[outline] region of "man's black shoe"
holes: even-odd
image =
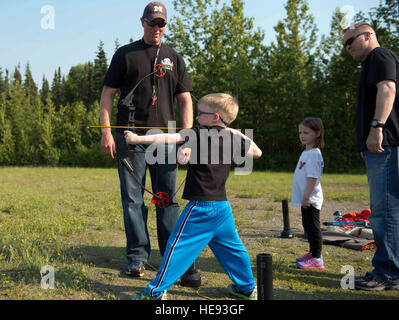
[[[143,277],[144,275],[145,267],[143,262],[141,261],[135,261],[131,263],[128,266],[126,273],[126,275],[133,277]]]
[[[389,286],[390,288],[388,289],[393,290],[399,290],[399,278],[391,281],[390,280]]]
[[[391,289],[391,281],[387,281],[378,279],[375,277],[370,273],[366,273],[366,275],[362,278],[356,279],[355,282],[355,289],[359,290],[372,291],[382,291]]]

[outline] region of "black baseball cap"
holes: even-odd
[[[160,18],[167,22],[167,10],[165,6],[161,2],[157,1],[152,1],[145,7],[142,18],[148,21],[152,21],[157,18]]]

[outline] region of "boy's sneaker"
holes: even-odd
[[[312,257],[311,253],[310,252],[308,253],[302,257],[296,258],[296,262],[301,262],[310,260]]]
[[[133,300],[167,300],[167,291],[164,291],[156,296],[153,297],[147,294],[143,291],[142,292],[136,293],[133,294],[132,299]]]
[[[325,268],[323,259],[322,257],[318,258],[316,258],[312,257],[312,258],[306,261],[298,262],[296,264],[298,268],[303,269],[323,269]]]
[[[257,300],[257,287],[255,286],[253,290],[253,291],[245,293],[238,290],[236,286],[234,284],[230,284],[228,287],[228,288],[232,294],[241,299],[248,300]]]
[[[129,264],[127,268],[126,275],[133,277],[143,277],[144,275],[145,267],[143,262],[141,261],[133,261],[133,262]]]

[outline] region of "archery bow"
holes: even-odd
[[[156,193],[156,194],[148,189],[142,184],[134,173],[134,170],[128,157],[120,160],[121,164],[125,167],[134,179],[139,186],[145,191],[152,195],[153,197],[151,201],[154,204],[159,208],[163,209],[170,205],[170,198],[169,194],[164,192],[160,192]]]
[[[120,128],[127,129],[134,132],[134,129],[139,129],[140,127],[135,127],[135,107],[133,103],[134,95],[135,91],[142,82],[147,78],[152,75],[161,78],[166,74],[166,68],[161,64],[156,64],[153,71],[147,75],[142,78],[133,88],[128,94],[125,98],[120,100],[120,105],[124,107],[129,109],[128,127],[118,127]],[[121,164],[125,167],[136,182],[143,190],[147,192],[153,196],[152,201],[153,204],[157,205],[157,207],[162,209],[167,207],[170,203],[170,197],[168,193],[162,192],[154,193],[145,187],[139,180],[135,174],[133,167],[130,162],[129,158],[125,158],[120,160]],[[157,57],[160,49],[160,45],[159,44],[157,55]],[[142,128],[148,129],[151,127],[141,127]],[[132,150],[130,145],[128,150]],[[153,97],[153,104],[154,102],[154,95]]]
[[[183,129],[181,128],[151,127],[135,127],[135,112],[136,108],[133,103],[134,95],[135,91],[138,87],[144,80],[152,75],[154,75],[159,78],[161,78],[166,75],[166,70],[165,66],[161,64],[157,64],[158,55],[161,47],[161,43],[158,47],[154,64],[154,70],[150,73],[142,78],[125,97],[119,101],[119,106],[127,108],[129,111],[128,126],[89,126],[89,128],[107,128],[126,129],[134,132],[134,129]],[[157,205],[159,209],[160,208],[166,208],[170,203],[170,194],[163,192],[159,192],[155,194],[149,190],[140,182],[138,178],[135,174],[132,166],[128,157],[120,160],[120,163],[125,167],[136,182],[143,190],[147,192],[153,196],[152,203]],[[154,83],[153,88],[152,104],[154,105],[157,98]],[[180,189],[182,185],[181,185],[173,196],[174,197]],[[132,146],[129,146],[129,149],[132,153]]]

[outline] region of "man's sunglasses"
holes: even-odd
[[[145,22],[146,22],[148,26],[153,27],[157,25],[159,28],[163,28],[165,27],[167,23],[164,21],[157,22],[145,20]]]
[[[359,34],[348,39],[347,40],[344,44],[344,48],[348,47],[347,46],[352,44],[358,37],[367,33],[369,32],[363,32]]]

